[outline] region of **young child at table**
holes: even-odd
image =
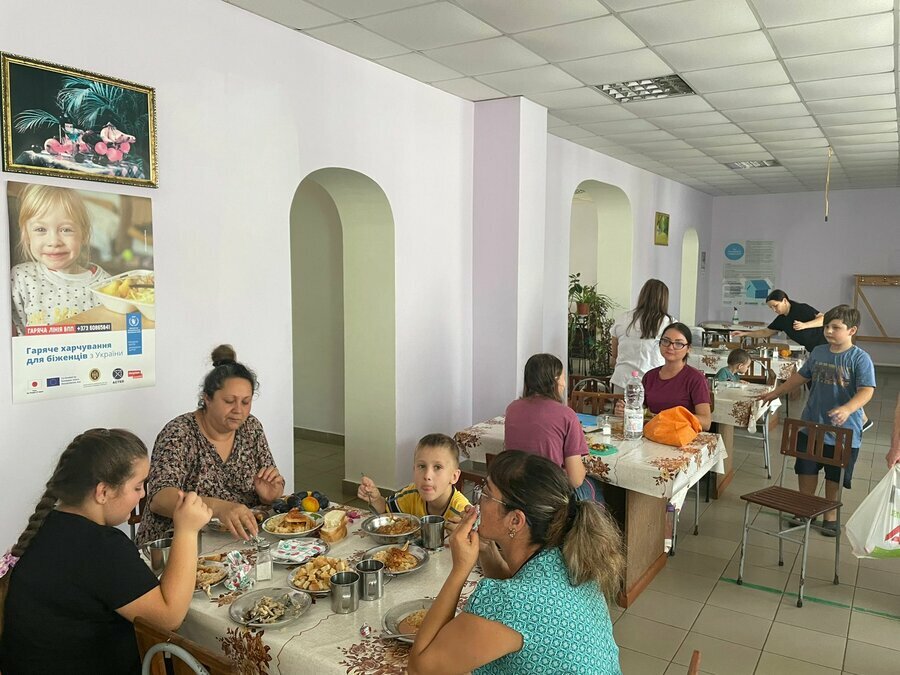
[[[715,380],[723,382],[739,382],[741,377],[747,373],[752,362],[750,355],[747,351],[738,348],[731,351],[727,360],[727,365],[721,368],[717,373]]]
[[[174,514],[175,530],[164,575],[158,580],[125,533],[118,529],[144,496],[144,484],[150,467],[146,448],[138,437],[123,429],[91,429],[76,437],[63,453],[27,526],[12,549],[0,558],[0,670],[5,675],[44,673],[72,673],[120,675],[141,673],[141,665],[132,622],[138,615],[173,631],[182,623],[190,604],[196,583],[197,533],[209,520],[212,512],[194,492],[180,495]]]
[[[858,455],[863,424],[862,407],[872,399],[876,384],[873,362],[867,353],[851,343],[860,323],[860,311],[847,305],[838,305],[824,314],[824,334],[828,344],[815,347],[802,367],[784,383],[759,398],[764,401],[770,401],[811,382],[809,397],[800,419],[853,430],[851,460],[844,472],[843,487],[850,490],[854,467]],[[812,495],[816,492],[819,471],[824,467],[825,479],[825,498],[837,499],[840,468],[799,458],[795,461],[795,472],[798,476],[799,489],[802,493]],[[823,515],[822,535],[832,537],[839,535],[835,510]],[[797,443],[798,451],[806,450],[807,436],[801,429]],[[834,456],[833,437],[832,444],[825,444],[824,456]]]
[[[377,487],[369,477],[363,476],[358,491],[358,498],[367,501],[378,513],[405,513],[420,517],[427,515],[441,515],[450,523],[458,522],[469,501],[455,486],[460,476],[459,461],[459,447],[455,440],[444,434],[437,433],[424,436],[418,443],[414,455],[414,481],[385,500]]]
[[[100,304],[93,296],[88,286],[93,282],[111,276],[100,267],[89,262],[91,227],[87,210],[78,193],[71,189],[45,185],[29,184],[19,193],[19,250],[28,261],[15,265],[10,272],[14,327],[18,335],[24,335],[26,326],[56,324]]]

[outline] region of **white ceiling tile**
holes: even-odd
[[[816,127],[809,127],[809,128],[786,130],[759,132],[755,132],[753,135],[758,142],[765,143],[772,141],[812,138],[823,138],[822,131]]]
[[[824,163],[827,159],[827,152],[826,148],[820,147],[814,148],[805,148],[783,149],[779,149],[777,154],[778,158],[787,160],[820,159]]]
[[[896,109],[896,97],[892,94],[881,94],[881,95],[853,97],[828,100],[815,101],[808,104],[809,111],[815,115],[835,113],[887,109]]]
[[[591,132],[578,126],[570,125],[571,126],[558,127],[550,129],[549,132],[556,136],[567,139],[576,139],[590,137],[596,135]]]
[[[314,0],[315,4],[348,19],[354,19],[375,14],[382,13],[424,4],[433,0],[378,0],[377,4],[369,0]],[[296,0],[289,3],[280,3],[284,5],[295,5]]]
[[[557,110],[594,106],[613,105],[613,101],[593,88],[583,86],[579,88],[529,94],[527,98],[550,109]]]
[[[276,0],[228,0],[232,5],[243,8],[253,13],[286,26],[297,29],[306,29],[340,22],[342,18],[302,0],[287,3]]]
[[[709,151],[708,154],[723,164],[731,162],[758,159],[771,159],[773,154],[765,150],[755,151],[729,150],[719,151],[717,148],[716,151]]]
[[[769,30],[769,34],[780,54],[784,58],[889,45],[894,42],[894,21],[893,12],[820,22]]]
[[[837,136],[843,136],[867,134],[897,132],[897,121],[890,122],[878,122],[859,124],[839,125],[826,128],[826,133],[830,139]]]
[[[635,114],[642,117],[655,117],[712,111],[713,109],[703,98],[693,95],[681,96],[661,99],[641,101],[625,104],[628,109]]]
[[[832,126],[889,121],[893,121],[897,119],[897,109],[887,108],[882,110],[873,110],[854,112],[826,114],[816,115],[816,119],[822,127],[827,128]]]
[[[505,97],[504,93],[491,88],[486,85],[471,78],[459,78],[461,79],[447,80],[433,83],[433,86],[464,99],[474,101],[494,99]]]
[[[567,126],[571,122],[564,119],[558,118],[553,115],[547,114],[548,129],[561,126]]]
[[[706,93],[787,83],[789,79],[782,66],[777,60],[757,63],[694,71],[683,74],[683,78],[688,82],[695,91],[702,94]]]
[[[800,101],[794,86],[787,84],[772,86],[741,90],[727,91],[709,94],[705,96],[709,103],[721,110],[744,108],[761,103],[774,104],[788,104]]]
[[[586,84],[595,85],[620,82],[638,78],[653,77],[672,73],[671,69],[649,49],[639,49],[637,50],[559,63],[560,67]]]
[[[679,129],[683,128],[715,124],[723,124],[728,123],[728,119],[720,113],[713,111],[709,112],[691,113],[651,118],[653,122],[664,128]]]
[[[485,40],[424,51],[424,55],[460,73],[471,76],[537,66],[545,63],[544,59],[507,37],[498,37]]]
[[[629,120],[624,120],[601,122],[588,124],[584,124],[584,128],[588,129],[598,135],[604,136],[616,133],[624,133],[638,131],[649,131],[658,130],[658,127],[642,119],[633,119]]]
[[[876,143],[892,143],[896,144],[898,141],[898,137],[897,133],[879,133],[875,134],[856,135],[833,137],[830,142],[836,147],[858,145],[868,145]]]
[[[798,83],[796,86],[806,101],[884,94],[894,92],[894,72],[887,73],[821,80],[810,82]]]
[[[621,15],[621,18],[649,43],[656,45],[718,36],[755,30],[759,28],[758,22],[744,0],[690,0],[678,4],[633,11]]]
[[[880,47],[802,57],[786,60],[785,64],[794,82],[800,82],[875,73],[879,73],[892,71],[894,67],[894,48],[890,46]]]
[[[633,142],[629,143],[629,147],[650,154],[651,151],[689,150],[694,149],[682,140],[673,139],[671,140],[657,140],[642,142]]]
[[[580,139],[579,143],[587,147],[596,148],[594,149],[608,148],[614,151],[625,152],[626,150],[624,147],[617,144],[612,140],[600,137],[596,137],[593,139]]]
[[[448,79],[459,78],[462,74],[433,61],[418,53],[410,53],[379,59],[378,63],[422,82],[431,82]]]
[[[751,0],[765,25],[770,27],[806,23],[893,10],[893,0]]]
[[[731,135],[717,136],[689,139],[690,143],[698,148],[707,148],[748,144],[756,143],[755,139],[746,134],[729,134]]]
[[[305,31],[310,36],[349,52],[370,59],[377,59],[409,52],[407,48],[384,38],[354,23],[346,22]]]
[[[730,110],[725,114],[733,121],[739,123],[747,121],[757,121],[761,120],[785,118],[795,116],[804,116],[810,114],[806,107],[801,103],[788,103],[790,104],[773,105],[769,105]]]
[[[746,143],[742,144],[738,144],[713,147],[709,148],[707,154],[714,156],[718,156],[723,154],[738,153],[744,153],[748,154],[753,153],[762,153],[767,152],[766,148],[756,143]]]
[[[500,90],[510,95],[515,95],[555,91],[566,88],[578,88],[582,84],[555,66],[549,64],[541,66],[479,76],[479,80],[492,87]]]
[[[776,141],[768,141],[763,144],[768,150],[773,151],[807,148],[827,147],[829,144],[828,140],[823,137],[818,138],[780,140]]]
[[[634,120],[639,119],[627,110],[624,106],[616,105],[604,105],[563,110],[557,110],[556,113],[561,119],[566,120],[570,123],[577,124],[608,122],[619,120]]]
[[[678,135],[689,140],[696,138],[700,138],[720,136],[740,134],[742,132],[741,128],[733,124],[715,124],[711,125],[704,125],[695,127],[681,128],[678,129]]]
[[[896,147],[892,150],[885,150],[877,152],[873,152],[867,148],[864,155],[859,155],[851,153],[845,153],[842,149],[838,154],[842,164],[847,164],[848,166],[862,162],[888,160],[892,158],[897,159],[900,155],[900,151]]]
[[[506,33],[512,33],[576,21],[607,14],[606,8],[594,0],[566,0],[562,2],[548,2],[544,0],[515,0],[513,7],[509,0],[454,0],[458,4],[477,16]]]
[[[618,52],[635,50],[643,47],[644,43],[617,18],[610,16],[596,18],[523,33],[515,34],[515,39],[536,53],[551,61],[565,61]],[[566,3],[545,3],[550,5]]]
[[[760,30],[746,33],[660,46],[655,49],[679,72],[684,72],[707,68],[728,66],[747,63],[769,61],[776,56],[768,40]]]
[[[741,122],[740,126],[746,131],[751,133],[758,132],[807,128],[816,126],[816,121],[810,116],[804,116],[802,117],[790,117],[786,118],[752,121]]]
[[[656,131],[635,132],[623,133],[605,134],[606,137],[613,139],[623,145],[627,145],[644,142],[649,142],[667,140],[677,140],[673,135],[661,130]]]
[[[466,42],[494,37],[500,34],[497,30],[458,7],[447,2],[437,2],[432,4],[424,5],[361,19],[359,23],[386,38],[415,50],[426,50]]]

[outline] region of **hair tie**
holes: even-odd
[[[0,579],[13,569],[20,558],[14,555],[8,550],[0,559]]]

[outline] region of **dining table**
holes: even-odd
[[[691,442],[680,447],[664,445],[645,438],[625,440],[622,417],[611,417],[611,434],[604,436],[599,430],[586,433],[590,454],[583,456],[582,460],[588,473],[603,482],[603,494],[607,507],[622,529],[627,547],[625,586],[617,601],[620,606],[628,607],[666,564],[666,508],[670,502],[680,509],[690,488],[709,472],[724,473],[728,456],[725,443],[719,434],[701,433]],[[504,417],[500,416],[473,425],[456,433],[455,437],[467,459],[474,463],[484,463],[488,454],[498,454],[504,450]]]
[[[699,347],[692,347],[688,356],[688,365],[693,367],[709,375],[715,375],[722,368],[727,366],[728,357],[731,351],[727,348]],[[784,357],[779,354],[769,357],[772,371],[778,381],[784,381],[790,378],[802,365],[805,360],[799,351],[792,351],[791,357]]]
[[[241,663],[243,668],[240,672],[279,674],[314,673],[352,675],[400,675],[406,672],[409,645],[394,639],[381,639],[385,632],[382,621],[386,612],[403,602],[435,598],[453,567],[449,546],[429,552],[428,561],[412,572],[386,578],[383,595],[379,600],[360,601],[357,611],[347,614],[334,613],[329,597],[312,597],[313,603],[299,618],[281,628],[248,628],[231,620],[228,607],[240,597],[220,584],[210,588],[209,598],[202,590],[195,593],[187,615],[179,631],[181,635]],[[379,545],[360,528],[370,513],[336,505],[355,517],[349,525],[347,537],[331,544],[327,556],[346,560],[351,568],[362,559],[367,550]],[[203,555],[243,551],[250,560],[255,559],[255,549],[225,533],[207,530],[203,537]],[[251,590],[289,588],[288,577],[296,567],[274,564],[272,579],[256,582]],[[459,604],[460,610],[482,576],[476,565],[465,583]],[[274,551],[279,540],[260,529],[260,535],[269,541]],[[361,630],[365,624],[372,631]]]

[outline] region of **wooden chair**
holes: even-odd
[[[135,632],[139,651],[143,664],[142,675],[166,675],[168,671],[166,665],[168,659],[173,675],[185,675],[204,672],[210,675],[239,675],[239,668],[223,655],[212,651],[182,636],[154,624],[142,617],[136,617],[134,621]],[[163,652],[175,654],[178,658],[167,657]],[[198,670],[196,664],[202,666],[206,670]],[[189,661],[192,656],[196,663]]]
[[[569,403],[570,407],[577,413],[585,413],[593,415],[609,414],[614,414],[616,401],[620,400],[624,400],[624,394],[616,394],[586,391],[573,391]]]
[[[783,456],[812,460],[826,465],[837,466],[841,469],[836,500],[805,494],[798,491],[783,487],[784,474],[787,461],[783,460],[778,484],[740,496],[746,501],[738,578],[737,583],[742,584],[744,560],[748,534],[751,529],[779,538],[779,565],[783,567],[783,541],[788,540],[802,545],[802,558],[797,606],[802,608],[807,559],[807,552],[810,529],[813,518],[836,509],[838,534],[835,538],[835,566],[834,585],[839,583],[838,573],[840,554],[841,494],[844,472],[851,458],[853,430],[788,418],[785,419],[782,442],[780,451]],[[778,512],[778,531],[773,531],[751,525],[749,521],[750,504],[756,504]],[[825,456],[824,449],[826,434],[834,434],[834,452],[832,457]],[[782,513],[790,514],[803,523],[782,529]],[[807,434],[807,451],[802,453],[797,450],[798,434],[804,428]],[[803,541],[792,538],[789,534],[802,529]]]
[[[136,526],[139,525],[142,519],[142,515],[146,507],[147,501],[146,493],[147,485],[147,481],[144,481],[144,486],[145,496],[139,501],[138,505],[131,513],[127,521],[130,528],[130,535],[132,540],[134,541],[136,537]]]
[[[486,478],[486,474],[475,470],[460,469],[460,475],[455,485],[457,489],[465,495],[470,502],[472,501],[472,489],[468,489],[467,493],[466,483],[471,484],[472,487],[482,484]]]
[[[699,675],[700,671],[701,656],[701,652],[698,650],[694,650],[692,656],[689,666],[687,675]]]
[[[572,392],[579,391],[585,391],[603,393],[610,393],[608,378],[600,378],[590,376],[592,377],[583,377],[576,382],[575,383],[571,390]]]
[[[742,380],[753,383],[759,384],[774,385],[776,381],[776,377],[771,365],[771,357],[751,356],[751,366],[746,375],[742,376]]]

